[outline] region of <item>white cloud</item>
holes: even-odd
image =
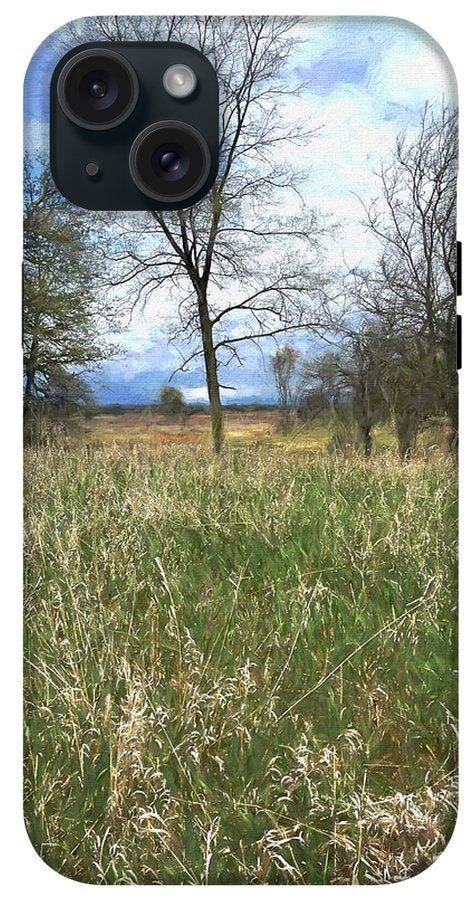
[[[453,71],[444,53],[436,42],[418,27],[399,19],[338,19],[321,29],[320,20],[310,20],[306,26],[307,41],[294,64],[304,76],[309,73],[309,83],[302,96],[289,102],[286,115],[322,127],[306,146],[299,148],[299,161],[311,174],[303,190],[307,201],[334,218],[342,227],[336,244],[329,248],[328,262],[339,264],[343,254],[349,264],[372,263],[377,247],[360,225],[363,213],[358,197],[367,202],[379,192],[379,186],[375,173],[382,161],[390,157],[397,135],[406,127],[411,129],[418,124],[419,111],[427,100],[456,102],[456,89]],[[347,61],[353,57],[361,63],[368,59],[368,71],[354,84],[341,80],[331,92],[322,92],[319,80],[319,60],[333,54]]]
[[[379,66],[370,87],[377,101],[384,103],[393,102],[407,108],[412,105],[420,107],[426,100],[440,99],[444,94],[448,103],[457,103],[457,87],[453,69],[444,51],[430,35],[411,23],[392,19],[394,40],[392,45],[383,55]]]
[[[48,154],[49,150],[49,127],[48,123],[40,119],[32,119],[25,121],[23,138],[25,150],[34,157],[38,155]]]
[[[195,387],[191,388],[185,387],[181,387],[182,392],[184,396],[187,401],[208,401],[208,397],[206,385],[202,387]]]

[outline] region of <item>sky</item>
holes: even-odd
[[[457,103],[456,86],[452,68],[441,48],[426,32],[402,20],[387,18],[323,18],[302,20],[296,30],[302,42],[290,61],[286,75],[290,82],[305,82],[301,96],[288,104],[286,115],[320,125],[317,135],[299,150],[299,164],[310,173],[304,189],[306,202],[340,223],[339,239],[328,246],[328,264],[333,267],[372,264],[377,249],[361,225],[362,213],[359,197],[366,202],[379,193],[375,172],[383,160],[388,159],[398,134],[404,129],[416,129],[422,105],[427,101]],[[124,330],[113,338],[121,347],[122,356],[105,364],[92,380],[98,403],[149,403],[181,361],[180,348],[169,345],[163,326],[163,311],[171,302],[162,295],[155,296],[144,311],[124,320]],[[53,68],[64,52],[56,34],[47,38],[34,56],[25,80],[25,145],[31,151],[48,149],[48,85]],[[277,346],[269,340],[262,342],[261,351],[248,347],[245,367],[227,367],[227,381],[237,389],[224,395],[225,402],[273,402],[276,398],[269,358]],[[179,373],[173,380],[189,402],[206,400],[205,374],[200,366],[187,373]],[[311,355],[320,349],[308,336],[292,339],[304,355]]]

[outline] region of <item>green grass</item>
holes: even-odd
[[[164,445],[159,448],[88,445],[26,451],[26,820],[33,844],[49,865],[71,878],[94,883],[338,883],[395,881],[424,869],[442,850],[454,824],[455,766],[456,479],[452,464],[440,457],[401,465],[390,451],[372,461],[338,460],[305,448],[291,454],[275,446],[236,447],[215,462],[205,447]]]

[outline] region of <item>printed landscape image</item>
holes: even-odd
[[[433,39],[412,25],[393,19],[98,17],[74,22],[48,38],[34,58],[26,79],[24,265],[25,558],[25,820],[32,844],[48,866],[77,881],[101,884],[373,884],[405,880],[425,870],[443,852],[455,825],[457,797],[456,686],[457,492],[456,252],[457,96],[450,65]],[[199,205],[182,212],[95,213],[74,207],[58,193],[49,170],[47,105],[50,74],[67,49],[95,40],[176,40],[199,47],[216,67],[220,84],[220,168],[216,183]]]

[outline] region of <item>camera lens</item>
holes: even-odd
[[[160,144],[153,152],[151,158],[151,166],[154,173],[158,178],[168,181],[176,181],[183,178],[187,174],[190,164],[190,157],[189,153],[184,145],[176,142],[166,142]]]
[[[101,81],[93,81],[88,88],[90,96],[96,99],[102,99],[106,94],[108,89],[106,84]]]
[[[180,153],[169,151],[167,151],[160,156],[159,165],[161,169],[165,172],[170,173],[177,173],[180,169],[181,158]]]
[[[73,123],[90,130],[104,130],[115,127],[123,122],[131,113],[136,105],[139,93],[139,85],[136,73],[130,63],[122,56],[114,51],[93,49],[80,52],[71,58],[62,69],[58,79],[57,90],[59,103],[64,113]]]
[[[137,136],[130,151],[129,164],[131,175],[137,187],[146,195],[160,202],[182,202],[194,196],[204,184],[210,172],[211,158],[208,146],[202,135],[194,128],[186,123],[180,122],[166,121],[149,126]]]

